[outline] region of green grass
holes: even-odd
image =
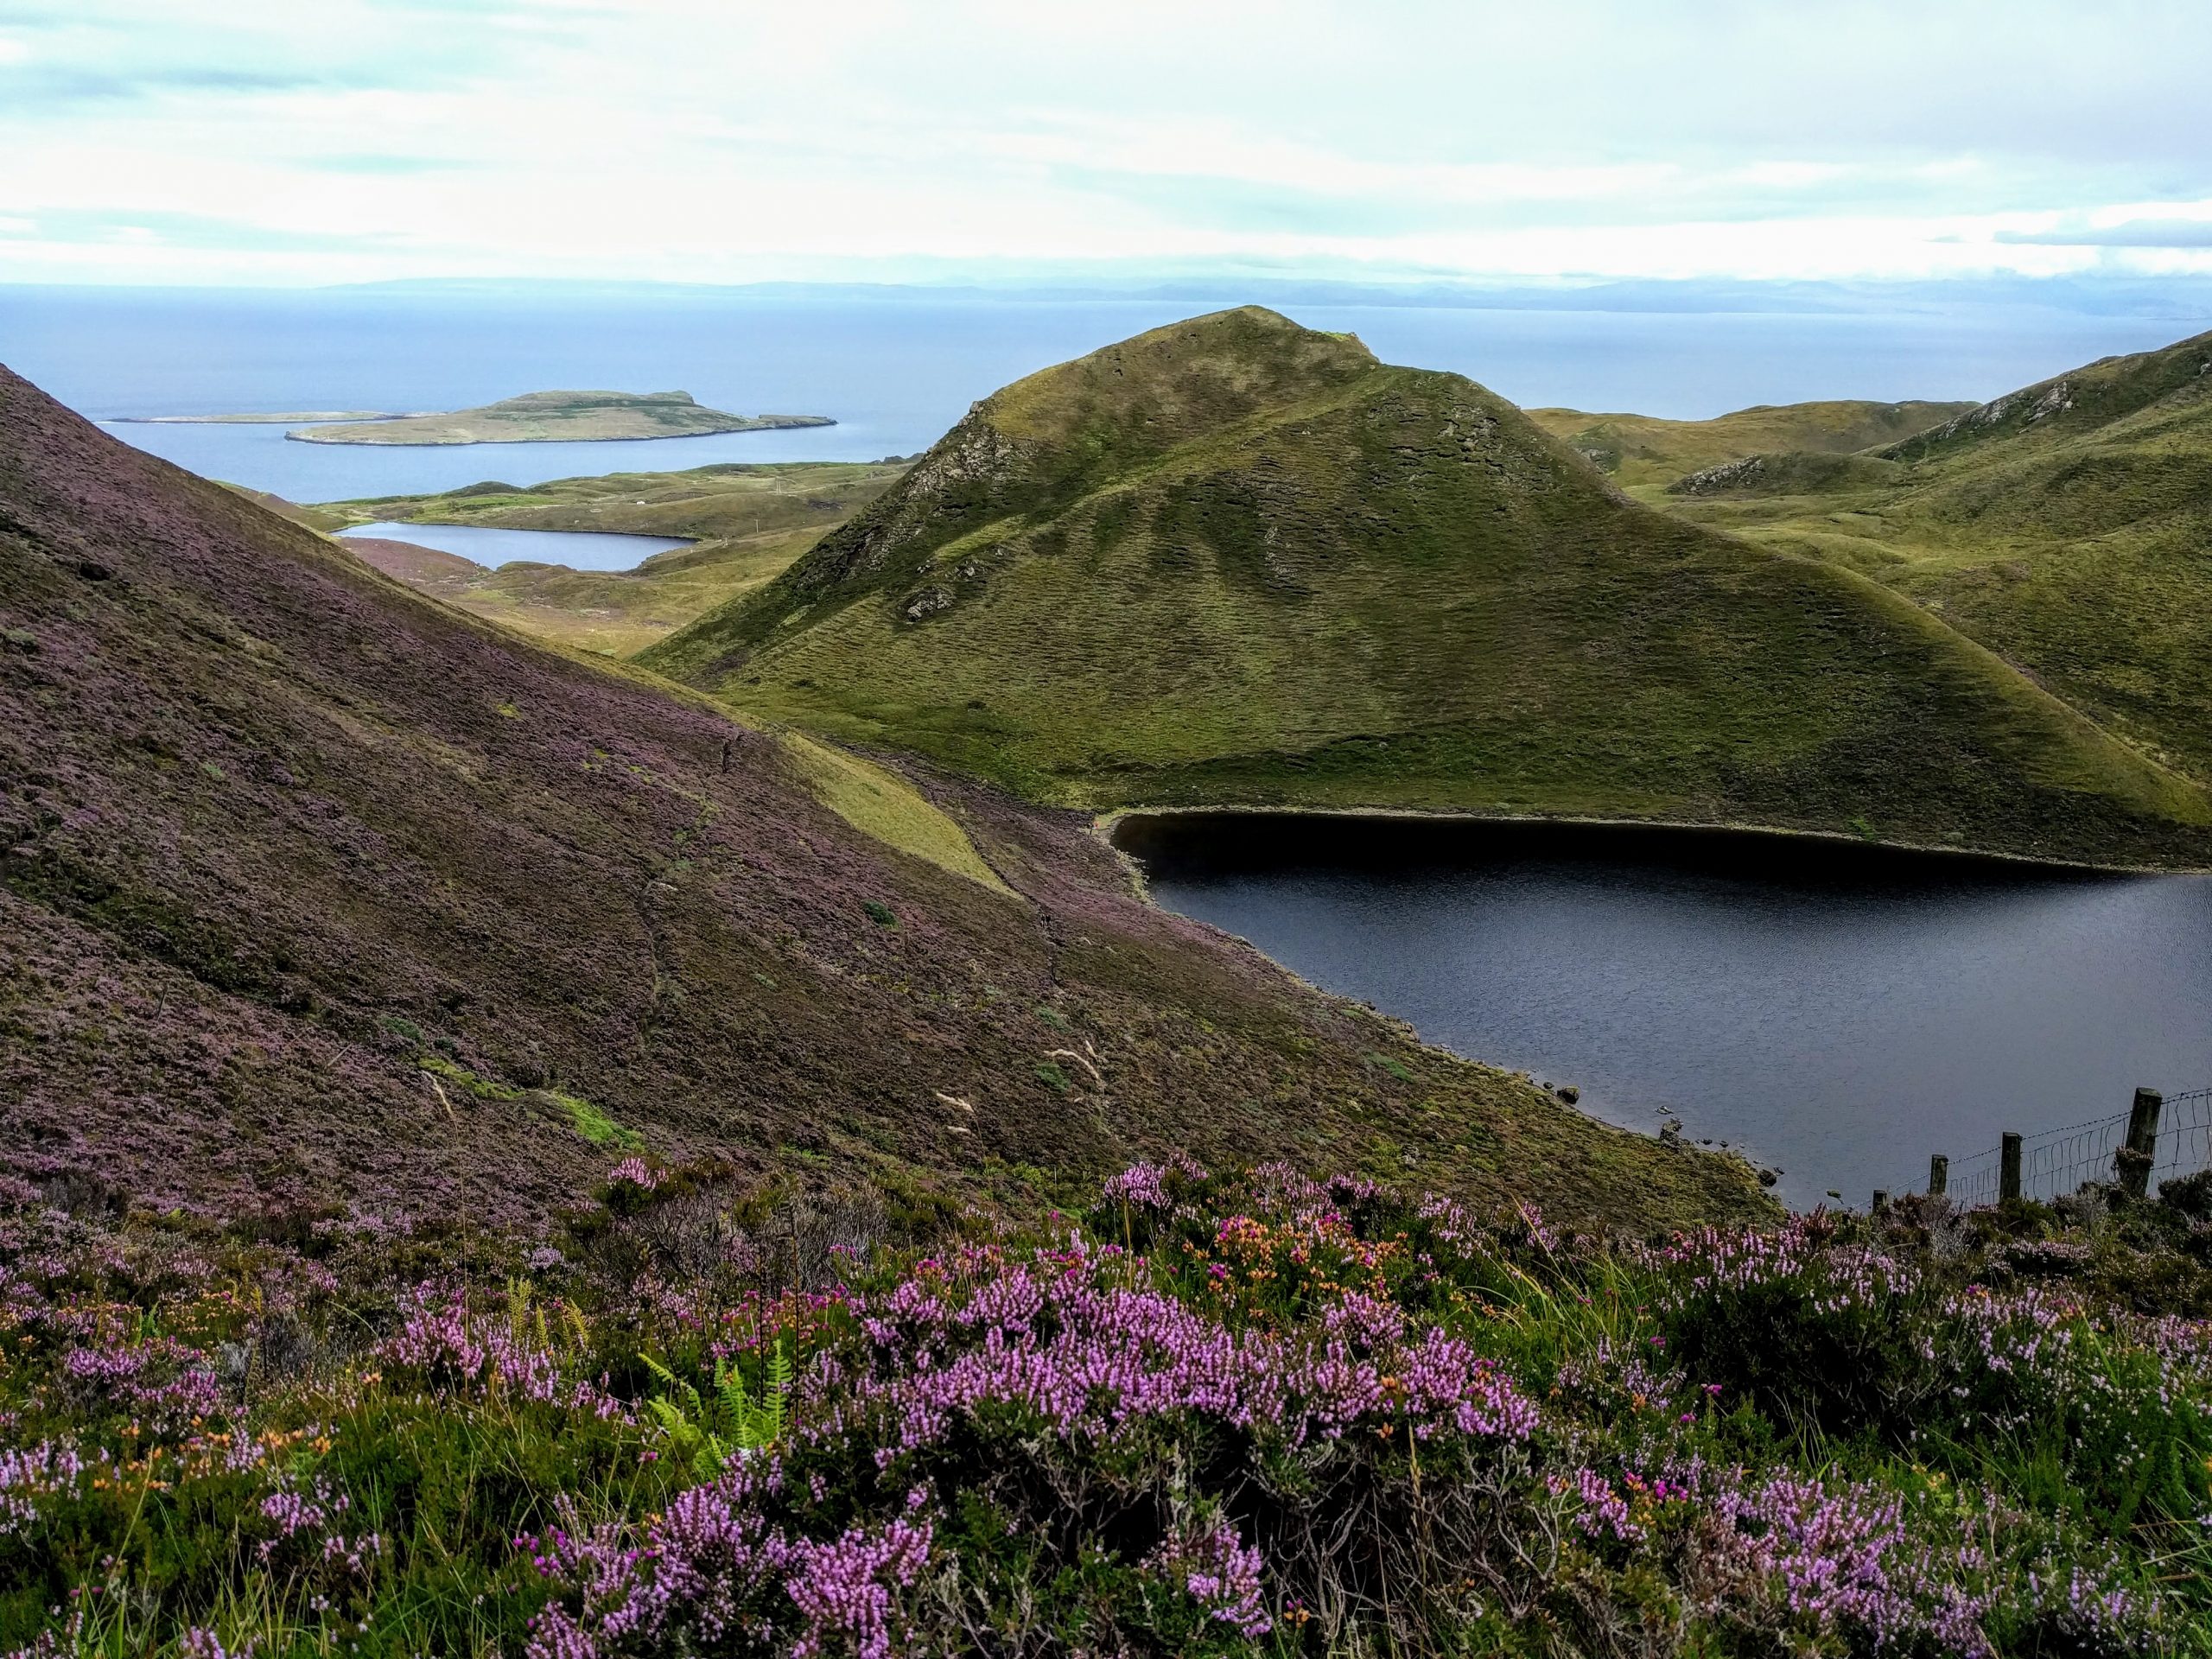
[[[1784,455],[1745,485],[1669,499],[1680,514],[1776,549],[1848,567],[1891,588],[2014,664],[2152,759],[2206,785],[2212,777],[2212,567],[2204,552],[2212,537],[2212,335],[2155,352],[2095,364],[1998,401],[1972,416],[1824,474]]]
[[[556,1090],[548,1090],[542,1092],[551,1103],[565,1113],[576,1133],[592,1144],[613,1147],[628,1151],[641,1151],[645,1145],[642,1135],[615,1121],[609,1114],[589,1100]]]
[[[453,604],[532,635],[600,654],[626,657],[710,609],[775,578],[823,535],[883,491],[904,472],[903,463],[722,464],[677,474],[624,474],[556,480],[526,490],[486,483],[439,495],[377,499],[298,507],[263,497],[263,502],[326,531],[384,521],[690,537],[696,544],[653,556],[632,572],[592,572],[541,563],[517,563],[491,570],[453,554],[364,552],[380,569]]]
[[[2207,800],[1936,618],[1847,569],[1708,534],[1620,497],[1513,407],[1464,378],[1378,365],[1360,348],[1250,310],[1177,326],[1020,383],[985,403],[901,484],[778,579],[639,656],[755,714],[841,739],[902,746],[1039,799],[1096,810],[1132,803],[1279,803],[1738,822],[1848,834],[1863,819],[1889,840],[2125,861],[2212,861]]]
[[[908,783],[886,769],[796,733],[784,733],[779,740],[815,797],[858,830],[892,847],[1012,898],[1012,892],[984,861],[962,827]]]
[[[1918,402],[1894,404],[1842,400],[1750,408],[1703,421],[1669,420],[1633,414],[1598,414],[1563,408],[1531,409],[1527,413],[1545,431],[1567,443],[1625,487],[1669,484],[1683,475],[1742,457],[1777,451],[1840,455],[1897,441],[1967,411],[1971,404]]]
[[[641,1151],[645,1144],[642,1135],[619,1122],[604,1109],[586,1098],[554,1088],[531,1089],[486,1078],[440,1055],[425,1055],[417,1061],[423,1071],[461,1087],[469,1096],[479,1100],[537,1102],[560,1114],[580,1137],[594,1144],[629,1151]]]

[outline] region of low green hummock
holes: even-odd
[[[1530,409],[1528,415],[1546,431],[1560,439],[1625,487],[1668,484],[1687,474],[1750,455],[1783,450],[1819,454],[1845,454],[1909,437],[1974,408],[1967,403],[1827,400],[1777,406],[1758,405],[1706,420],[1673,420],[1634,414],[1596,414],[1565,408]]]
[[[652,439],[835,424],[826,416],[787,415],[740,416],[701,406],[685,391],[641,394],[588,391],[552,391],[531,393],[463,410],[313,426],[286,433],[288,439],[320,443],[422,445]]]

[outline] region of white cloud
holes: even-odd
[[[1111,7],[1042,7],[998,0],[796,7],[712,0],[233,0],[214,27],[178,21],[165,0],[77,0],[29,45],[0,35],[0,210],[16,222],[0,277],[83,271],[87,279],[289,281],[464,273],[728,280],[846,272],[860,262],[1246,260],[1404,274],[1910,277],[1993,270],[2171,270],[2191,248],[2062,241],[2069,226],[2107,232],[2212,200],[2212,126],[2196,118],[2197,67],[2212,56],[2212,10],[2144,0],[2123,32],[2087,20],[2064,0],[1961,0],[1944,7],[1853,0],[1821,11],[1592,1],[1570,12],[1522,4],[1125,0]],[[132,226],[156,239],[119,263],[118,236]]]

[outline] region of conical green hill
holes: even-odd
[[[900,484],[769,586],[652,648],[640,660],[775,720],[921,751],[1043,798],[1097,809],[1128,803],[1265,802],[1740,822],[2101,860],[2203,862],[2209,855],[2207,801],[1935,618],[1849,571],[1751,546],[1634,505],[1512,405],[1462,377],[1382,365],[1356,343],[1251,308],[1181,323],[1023,380],[979,404]]]

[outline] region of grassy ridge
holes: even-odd
[[[2000,398],[1926,434],[1853,461],[1854,471],[1823,473],[1783,455],[1751,477],[1686,480],[1669,504],[1684,515],[1772,547],[1849,566],[1896,589],[2013,664],[2154,759],[2202,784],[2212,784],[2212,334],[2156,352],[2105,360]]]
[[[1530,409],[1528,415],[1544,430],[1564,442],[1626,488],[1667,484],[1686,474],[1750,455],[1774,452],[1844,454],[1891,443],[1963,414],[1975,407],[1970,404],[1912,401],[1893,404],[1853,400],[1830,400],[1777,406],[1759,405],[1703,421],[1671,420],[1632,414],[1600,414],[1561,408]]]
[[[1251,309],[1174,327],[1021,383],[982,404],[889,493],[775,581],[641,654],[640,661],[766,715],[841,737],[900,744],[1039,798],[1088,806],[1199,800],[1545,811],[1748,822],[2038,853],[2155,861],[2212,859],[2205,800],[1929,616],[1848,572],[1710,535],[1630,502],[1510,404],[1459,377],[1382,366],[1350,343]]]

